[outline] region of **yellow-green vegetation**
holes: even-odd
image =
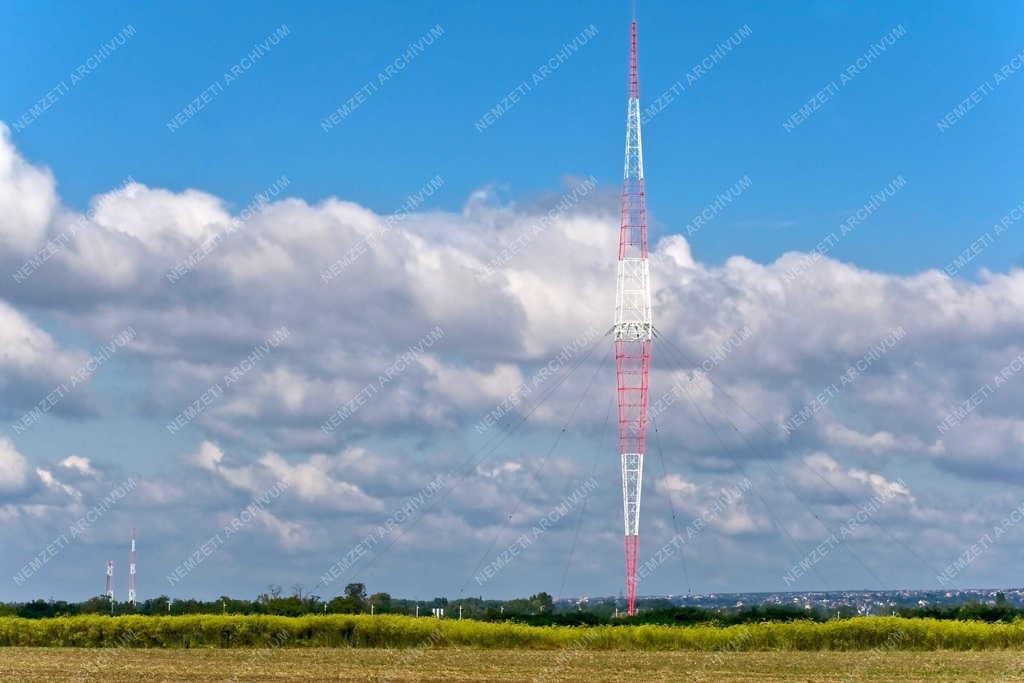
[[[723,627],[711,626],[659,626],[655,625],[578,627],[560,626],[537,627],[511,623],[446,620],[389,615],[341,615],[290,617],[228,615],[162,616],[103,616],[92,615],[44,619],[0,618],[0,646],[122,647],[133,648],[330,647],[401,648],[469,647],[490,649],[703,651],[840,650],[953,650],[1024,649],[1024,621],[997,623],[882,617],[868,617],[824,622],[770,622]]]
[[[109,683],[160,683],[166,681],[230,682],[279,681],[441,681],[448,683],[511,681],[601,682],[610,681],[696,681],[700,682],[743,681],[893,681],[1001,681],[1024,680],[1024,663],[1018,651],[938,652],[635,652],[445,649],[349,649],[345,648],[261,649],[129,650],[54,648],[8,648],[0,652],[0,680],[36,683],[102,680]]]

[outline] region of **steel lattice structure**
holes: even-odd
[[[629,615],[634,614],[636,594],[636,576],[639,545],[639,520],[647,422],[649,376],[653,330],[648,253],[648,238],[639,94],[637,43],[637,22],[633,20],[631,30],[631,40],[624,172],[622,188],[614,334],[616,364],[619,435],[618,447],[621,461],[624,511],[626,577]]]
[[[112,602],[114,598],[114,587],[113,581],[114,563],[112,560],[108,560],[106,570],[106,589],[105,593]]]
[[[133,527],[130,544],[130,551],[128,573],[128,585],[127,602],[133,605],[136,604],[136,562],[137,558],[136,549],[136,531]]]

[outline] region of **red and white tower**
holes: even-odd
[[[637,22],[632,21],[624,173],[622,189],[614,332],[619,428],[619,451],[621,463],[624,511],[626,576],[629,616],[634,614],[636,594],[636,577],[639,542],[639,519],[647,421],[649,376],[653,330],[648,255],[648,241],[638,79]]]
[[[112,560],[108,560],[106,571],[106,595],[113,603],[114,596],[113,577],[114,567],[114,563]]]
[[[133,527],[130,544],[130,550],[128,574],[128,588],[127,601],[132,605],[136,605],[136,561],[137,557],[136,552],[136,531]]]

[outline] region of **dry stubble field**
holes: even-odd
[[[1013,650],[902,652],[673,652],[484,650],[461,648],[399,650],[334,648],[296,649],[104,649],[0,647],[0,681],[106,681],[116,683],[174,681],[324,681],[337,680],[384,681],[585,681],[668,680],[703,681],[844,681],[856,680],[897,681],[1024,681],[1024,654]]]

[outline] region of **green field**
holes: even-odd
[[[1019,651],[938,652],[625,652],[484,650],[460,648],[409,650],[326,648],[288,649],[106,650],[61,648],[11,648],[0,651],[0,680],[38,682],[101,680],[115,683],[177,681],[369,681],[443,681],[451,683],[474,681],[699,681],[902,681],[1024,681],[1024,662]]]
[[[0,681],[214,681],[297,681],[341,680],[438,681],[618,681],[635,680],[742,681],[848,681],[855,680],[948,681],[1024,681],[1024,620],[1011,623],[872,617],[824,622],[769,622],[730,626],[655,626],[537,627],[511,623],[446,620],[387,615],[269,616],[90,616],[43,619],[0,617]]]
[[[293,617],[228,615],[162,616],[105,616],[93,615],[42,619],[0,617],[0,646],[116,647],[126,649],[167,648],[259,648],[282,649],[323,647],[433,649],[460,647],[482,649],[680,651],[755,651],[874,650],[879,651],[1024,649],[1024,620],[1007,623],[878,617],[868,617],[820,622],[766,622],[723,627],[711,625],[683,626],[640,625],[575,627],[565,626],[530,626],[506,622],[457,621],[390,615],[338,615]]]

